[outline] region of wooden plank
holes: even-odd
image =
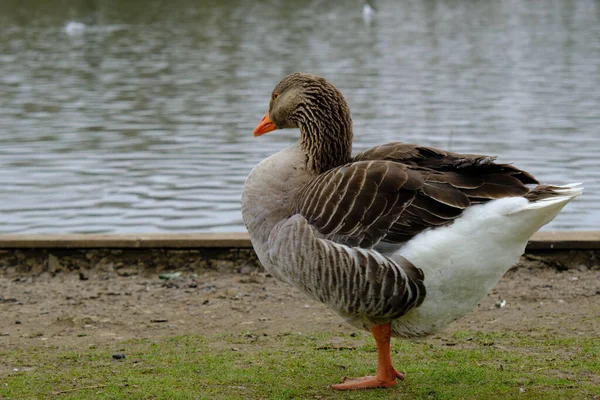
[[[209,233],[139,234],[79,234],[57,235],[0,235],[0,248],[8,249],[21,248],[251,248],[250,236],[245,232],[236,232],[234,233]],[[527,246],[527,250],[600,250],[600,231],[583,231],[579,232],[537,232]]]
[[[600,250],[600,231],[574,231],[572,232],[537,232],[530,241],[527,246],[527,250]]]
[[[213,233],[167,234],[78,234],[56,235],[0,235],[0,248],[248,248],[252,246],[247,233],[241,232],[239,233]]]

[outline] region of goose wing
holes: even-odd
[[[333,169],[321,174],[301,188],[294,201],[294,211],[302,215],[319,233],[340,243],[369,249],[381,242],[400,244],[407,241],[425,229],[449,224],[471,205],[499,198],[526,195],[529,191],[525,184],[538,182],[532,176],[510,165],[494,163],[494,157],[475,155],[463,155],[426,147],[400,143],[392,143],[375,147],[357,155],[350,163]]]
[[[268,254],[270,261],[276,265],[289,282],[313,298],[326,304],[351,321],[358,319],[361,325],[367,321],[376,325],[386,323],[405,314],[422,303],[426,295],[423,273],[405,258],[397,256],[392,259],[381,254],[375,250],[350,247],[322,237],[314,227],[300,213],[283,220],[272,229],[268,239]]]

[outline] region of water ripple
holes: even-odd
[[[302,70],[327,76],[344,92],[353,112],[357,151],[384,141],[416,142],[461,152],[499,155],[499,161],[511,162],[534,173],[541,181],[554,183],[585,182],[586,192],[546,229],[572,230],[597,229],[600,223],[600,27],[598,2],[559,0],[540,8],[531,2],[377,1],[378,11],[371,25],[364,26],[360,4],[307,0],[295,2],[209,2],[186,0],[142,3],[137,0],[104,3],[93,9],[88,3],[56,4],[33,0],[25,4],[11,0],[0,15],[0,180],[2,184],[0,233],[243,231],[239,203],[241,188],[249,171],[262,159],[296,141],[297,130],[278,131],[256,140],[250,133],[265,112],[272,87],[284,74]],[[64,31],[70,20],[86,25],[75,33]]]

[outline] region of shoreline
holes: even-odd
[[[199,248],[252,248],[249,236],[246,232],[232,232],[228,233],[189,233],[117,234],[66,234],[62,235],[48,234],[30,234],[0,235],[0,249],[57,248],[180,248],[184,249]],[[535,233],[527,245],[527,251],[534,250],[600,250],[600,231],[550,231]]]
[[[205,271],[230,272],[262,268],[253,250],[247,233],[207,233],[203,234],[151,234],[103,235],[88,234],[72,235],[0,235],[0,275],[26,274],[36,276],[48,271],[52,275],[62,272],[78,272],[83,278],[92,271],[115,271],[118,275],[127,276],[141,272],[152,273],[164,271],[180,271],[197,273]],[[534,235],[519,263],[514,267],[546,267],[558,270],[581,269],[600,269],[600,231],[588,232],[542,232]]]

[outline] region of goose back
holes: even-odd
[[[302,215],[322,234],[347,245],[371,248],[380,242],[399,244],[404,243],[427,228],[442,226],[452,222],[469,206],[501,198],[527,195],[529,189],[524,185],[537,182],[531,175],[510,165],[495,163],[493,157],[446,152],[432,148],[397,142],[375,147],[355,156],[352,162],[327,171],[308,182],[299,192],[294,201],[293,209]]]

